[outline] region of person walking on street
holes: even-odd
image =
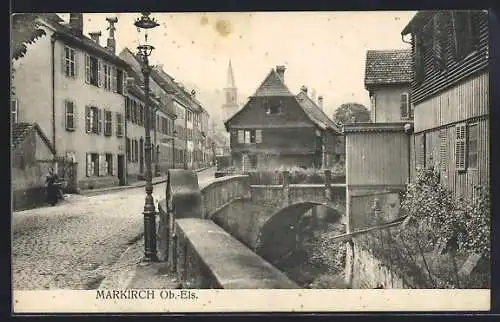
[[[47,198],[48,203],[52,205],[53,206],[57,203],[58,199],[58,187],[56,184],[58,179],[57,174],[55,174],[52,168],[49,168],[49,172],[46,178]]]

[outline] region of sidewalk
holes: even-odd
[[[144,255],[144,239],[142,238],[130,246],[110,269],[111,273],[107,275],[96,289],[142,289],[146,288],[151,289],[174,289],[179,288],[179,284],[174,273],[169,272],[166,262],[158,262],[150,263],[142,262]]]
[[[142,262],[144,255],[144,239],[143,235],[138,241],[130,245],[111,268],[109,273],[96,289],[132,289],[137,288],[166,289],[175,289],[180,286],[175,274],[169,271],[167,262],[156,262],[152,263]],[[195,171],[199,172],[211,168],[211,167],[200,169]],[[205,182],[200,182],[201,186]]]
[[[140,187],[144,187],[146,183],[145,180],[141,180],[132,183],[128,185],[107,187],[94,189],[84,189],[80,190],[78,194],[82,195],[87,196],[109,192],[119,191],[123,190],[136,188]],[[156,177],[152,178],[152,185],[160,184],[166,182],[166,176]],[[195,170],[197,172],[201,172],[211,167],[206,167]]]

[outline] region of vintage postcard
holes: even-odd
[[[489,74],[488,11],[429,11],[166,13],[16,13],[11,16],[11,34],[12,276],[14,313],[176,312],[490,311],[490,225]]]

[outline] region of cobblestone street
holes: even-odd
[[[97,287],[126,248],[140,238],[143,231],[143,217],[142,213],[145,195],[144,186],[95,196],[70,195],[65,201],[53,207],[46,207],[17,212],[12,215],[12,270],[13,288],[17,290],[70,289],[92,289]],[[165,182],[154,186],[153,195],[156,203],[165,196]],[[200,174],[200,185],[212,179],[213,171],[209,170]]]

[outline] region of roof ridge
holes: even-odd
[[[254,92],[254,94],[250,97],[255,97],[264,86],[269,80],[271,76],[273,76],[277,79],[287,95],[285,96],[295,96],[289,89],[286,85],[283,80],[279,75],[274,68],[271,68],[271,69],[264,79],[257,88]],[[260,95],[263,96],[268,96],[266,95]]]

